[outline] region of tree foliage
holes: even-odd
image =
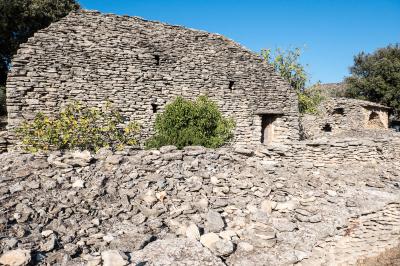
[[[96,151],[103,147],[110,147],[116,149],[122,148],[125,145],[135,145],[137,142],[135,137],[139,130],[138,124],[131,122],[124,124],[124,120],[121,114],[109,104],[99,108],[86,106],[79,103],[71,103],[57,115],[54,117],[48,117],[42,113],[38,113],[33,121],[27,121],[23,122],[16,132],[22,143],[23,148],[28,151],[33,152],[41,150],[57,150],[78,148],[82,150],[89,150]]]
[[[284,50],[277,48],[273,53],[271,49],[263,49],[261,52],[262,58],[268,63],[273,66],[274,70],[282,77],[287,81],[296,92],[298,96],[299,104],[299,111],[302,113],[317,114],[317,107],[323,99],[320,93],[313,91],[312,92],[305,89],[306,84],[308,80],[308,76],[305,68],[299,61],[301,54],[301,48],[296,48],[293,50]]]
[[[348,86],[347,96],[377,102],[392,107],[398,115],[400,112],[400,44],[395,44],[377,50],[370,54],[362,52],[354,57],[354,64],[350,69],[351,76],[345,79]]]
[[[175,145],[180,149],[186,146],[197,145],[213,148],[219,147],[228,141],[233,137],[233,130],[235,125],[232,119],[228,119],[223,117],[216,104],[210,100],[205,96],[200,96],[194,101],[187,100],[181,97],[177,97],[174,101],[166,105],[165,111],[157,116],[155,124],[155,134],[146,144],[147,148],[158,148],[167,145]]]
[[[37,30],[47,27],[51,23],[67,15],[70,11],[78,9],[79,6],[75,0],[0,0],[0,86],[4,86],[5,84],[12,57],[16,52],[20,44],[26,42],[28,38],[32,36]]]
[[[293,50],[284,50],[277,48],[273,53],[271,49],[263,49],[261,53],[263,58],[270,64],[274,67],[275,71],[282,77],[287,80],[290,84],[296,91],[300,92],[304,91],[306,83],[308,78],[304,66],[300,64],[299,59],[301,55],[301,48],[296,48]]]

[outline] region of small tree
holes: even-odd
[[[392,107],[398,115],[400,112],[400,44],[395,44],[377,50],[371,54],[369,54],[362,52],[354,57],[354,64],[350,69],[351,76],[345,79],[348,86],[347,95],[349,97],[373,101]]]
[[[155,135],[146,142],[147,148],[158,148],[167,145],[175,145],[180,149],[186,146],[197,145],[213,148],[219,147],[231,139],[233,135],[234,123],[232,119],[228,119],[223,117],[216,104],[210,100],[205,96],[200,96],[194,101],[187,100],[181,97],[177,97],[173,102],[166,105],[165,111],[157,116],[155,124]]]
[[[121,114],[109,104],[106,105],[101,108],[91,107],[85,106],[79,103],[73,103],[66,106],[59,114],[54,117],[48,117],[42,113],[38,113],[33,121],[27,121],[23,122],[16,132],[22,143],[23,148],[28,151],[33,152],[41,150],[57,150],[78,148],[84,150],[89,150],[96,151],[103,147],[110,147],[115,149],[119,149],[126,145],[135,145],[137,142],[135,137],[139,130],[138,124],[131,122],[126,124]]]
[[[299,104],[299,111],[302,113],[309,113],[313,114],[317,113],[317,107],[322,100],[323,99],[320,94],[314,91],[313,92],[305,90],[306,83],[308,79],[308,76],[303,65],[299,61],[301,54],[301,48],[296,48],[293,50],[289,50],[285,51],[278,48],[273,52],[269,49],[263,49],[261,53],[263,59],[268,63],[273,66],[274,70],[282,77],[287,81],[296,92],[298,96]]]

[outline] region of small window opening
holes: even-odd
[[[151,104],[152,108],[152,112],[155,113],[157,113],[158,109],[158,108],[157,104],[153,103]]]
[[[156,61],[156,65],[159,66],[160,64],[160,56],[159,55],[155,55],[154,57]]]
[[[333,115],[337,114],[338,115],[344,115],[344,108],[335,108],[332,113]]]
[[[232,92],[233,88],[235,82],[234,81],[230,81],[229,84],[229,88]]]
[[[273,141],[274,135],[274,123],[277,117],[276,115],[275,115],[266,114],[261,116],[262,123],[261,126],[261,143],[264,144],[269,144]]]
[[[329,124],[325,124],[323,128],[321,129],[325,132],[332,132],[332,126]]]

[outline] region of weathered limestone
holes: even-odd
[[[329,98],[321,102],[318,108],[318,114],[314,115],[306,115],[302,116],[301,121],[303,137],[309,139],[317,139],[323,137],[356,137],[361,138],[365,136],[384,135],[391,136],[390,132],[388,132],[389,114],[390,108],[376,103],[361,100],[345,98]]]
[[[20,123],[21,119],[31,119],[36,112],[41,111],[51,115],[67,102],[77,100],[96,106],[107,101],[111,102],[122,111],[126,118],[139,122],[142,126],[142,140],[151,135],[156,114],[163,111],[165,104],[180,95],[192,99],[200,95],[207,95],[215,101],[225,115],[233,117],[237,124],[234,143],[260,143],[264,117],[270,117],[274,128],[273,137],[275,142],[286,142],[299,139],[298,108],[296,94],[284,80],[274,73],[272,67],[264,63],[259,56],[221,35],[150,21],[135,17],[107,15],[96,12],[80,10],[38,32],[23,45],[13,60],[13,67],[8,76],[7,87],[8,126],[13,140],[12,130]]]
[[[290,150],[284,146],[232,148],[208,149],[201,147],[188,147],[181,151],[179,156],[171,156],[178,152],[174,147],[164,147],[159,150],[136,150],[131,148],[115,153],[105,149],[89,156],[86,152],[57,152],[34,155],[12,152],[0,154],[0,221],[2,236],[0,243],[0,257],[12,250],[32,250],[32,264],[97,265],[112,262],[116,265],[130,265],[149,261],[150,265],[176,265],[175,261],[182,264],[205,265],[266,265],[288,265],[293,264],[316,265],[320,262],[332,265],[351,265],[362,259],[379,254],[399,244],[400,224],[400,182],[399,143],[376,140],[363,141],[347,139],[336,142],[302,142]],[[92,158],[81,165],[82,158]]]

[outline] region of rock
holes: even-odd
[[[53,234],[51,234],[49,238],[43,243],[41,244],[40,249],[41,251],[48,252],[53,250],[56,246],[57,237]]]
[[[170,153],[162,154],[162,158],[167,161],[182,160],[183,156],[183,153],[181,151],[178,151]]]
[[[30,263],[31,259],[31,250],[26,250],[19,249],[15,250],[9,251],[3,254],[0,258],[0,265],[13,266],[22,266],[27,265]]]
[[[218,256],[227,256],[233,253],[234,249],[234,246],[232,242],[228,240],[224,239],[220,239],[214,243],[211,248],[212,252]]]
[[[73,166],[77,166],[84,167],[90,164],[93,159],[93,158],[90,152],[86,150],[84,151],[74,151],[70,154],[72,158],[65,159],[64,162],[68,164]]]
[[[81,179],[79,179],[75,181],[72,185],[73,188],[84,188],[84,186],[85,182]]]
[[[197,207],[198,208],[201,210],[206,210],[208,208],[209,202],[207,198],[205,197],[203,197],[199,199],[195,204]]]
[[[328,196],[335,197],[337,196],[337,192],[332,190],[326,190],[325,192]]]
[[[297,201],[291,200],[284,202],[278,202],[275,208],[275,210],[280,211],[289,211],[293,210],[298,206]]]
[[[86,266],[100,266],[102,261],[101,258],[101,256],[93,256],[93,257],[87,260],[87,262]]]
[[[271,227],[267,225],[259,223],[255,223],[251,224],[243,231],[241,239],[243,239],[252,244],[253,246],[262,248],[267,247],[273,247],[276,243],[276,234],[275,230]]]
[[[226,265],[221,261],[221,259],[213,255],[209,250],[205,248],[198,242],[194,240],[171,238],[173,239],[158,240],[149,244],[142,250],[131,253],[130,256],[132,265],[187,265],[222,266]]]
[[[159,149],[160,153],[162,154],[169,153],[173,151],[177,150],[177,147],[172,145],[166,145],[168,146],[164,146]]]
[[[219,236],[224,239],[229,240],[230,240],[234,237],[237,236],[236,232],[232,230],[225,230],[227,231],[223,231],[219,233]]]
[[[195,240],[200,240],[200,232],[196,224],[191,223],[187,228],[186,230],[186,234],[187,238]]]
[[[205,225],[207,232],[218,232],[222,231],[225,225],[223,220],[221,216],[218,212],[211,210],[207,213],[207,220]]]
[[[121,253],[117,250],[106,250],[108,251],[104,251],[101,253],[101,257],[103,262],[103,266],[124,266],[128,264],[128,262]]]
[[[122,162],[123,158],[122,155],[111,155],[107,157],[105,161],[108,164],[114,165],[118,165]]]
[[[95,159],[98,160],[105,160],[107,157],[112,155],[113,153],[110,148],[106,147],[103,147],[98,150],[94,156]]]
[[[273,218],[272,220],[272,224],[274,228],[280,232],[292,232],[298,228],[297,224],[293,222],[286,218]]]
[[[251,150],[243,147],[236,147],[234,151],[239,154],[249,156],[251,156],[255,153]]]
[[[11,239],[6,239],[5,238],[4,243],[7,248],[8,249],[12,249],[16,247],[18,243],[18,240],[15,238],[9,238]]]
[[[114,236],[112,234],[108,234],[104,236],[103,235],[103,240],[108,243],[109,243],[114,240]]]
[[[11,185],[9,188],[9,190],[11,194],[25,190],[24,189],[24,187],[19,183],[18,183]]]
[[[18,169],[14,174],[14,177],[18,179],[21,178],[25,178],[31,175],[32,174],[32,170],[31,170],[27,168],[20,168],[22,169]]]
[[[44,237],[48,237],[54,233],[52,230],[43,230],[41,233],[42,236]]]
[[[79,249],[80,248],[76,245],[71,243],[68,243],[63,246],[64,251],[70,256],[72,256],[76,255]]]
[[[215,254],[218,256],[226,256],[232,253],[234,249],[233,243],[231,241],[224,239],[220,238],[217,234],[213,233],[209,233],[201,236],[200,241],[201,244],[209,249]]]
[[[273,209],[275,209],[275,208],[277,204],[278,203],[268,200],[264,200],[263,202],[262,200],[260,207],[261,211],[262,211],[268,214],[271,214]]]
[[[237,246],[237,252],[246,252],[244,253],[252,252],[254,250],[254,246],[247,242],[239,242]]]
[[[217,234],[213,233],[209,233],[202,235],[200,238],[200,243],[204,246],[210,249],[211,250],[214,243],[215,243],[220,240],[220,238]]]
[[[40,187],[40,183],[36,181],[30,181],[26,183],[26,186],[32,189],[38,189]]]

